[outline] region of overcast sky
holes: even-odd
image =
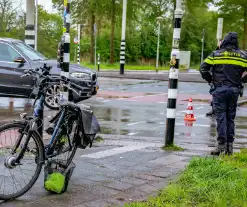
[[[53,11],[52,6],[52,0],[38,0],[38,4],[44,6],[44,7],[48,12],[52,12]],[[25,12],[26,6],[26,0],[22,0],[23,4],[23,8]],[[17,4],[17,1],[16,2]]]

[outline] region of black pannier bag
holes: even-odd
[[[80,119],[81,126],[80,133],[79,131],[78,144],[79,148],[85,149],[89,144],[91,147],[96,135],[96,134],[100,132],[100,126],[95,116],[92,111],[86,110],[83,108],[81,108],[81,121]]]

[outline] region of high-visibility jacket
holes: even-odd
[[[226,85],[240,87],[241,85],[241,81],[243,73],[247,70],[247,56],[245,52],[238,49],[237,33],[229,33],[225,38],[220,47],[220,49],[213,52],[206,58],[201,66],[200,71],[203,79],[210,83],[212,82],[215,85]]]

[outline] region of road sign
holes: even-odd
[[[76,36],[74,39],[74,44],[78,44],[78,38]]]

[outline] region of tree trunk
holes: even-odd
[[[243,48],[244,50],[247,49],[246,47],[247,33],[247,8],[244,8],[244,27],[243,42]]]
[[[93,64],[94,64],[94,37],[95,39],[94,34],[94,30],[95,16],[93,10],[90,12],[92,12],[91,15],[91,26],[90,24],[91,28],[91,36],[90,51],[90,63]]]
[[[114,45],[115,29],[115,0],[112,0],[112,4],[111,17],[111,30],[110,45],[110,63],[113,64],[114,62]]]

